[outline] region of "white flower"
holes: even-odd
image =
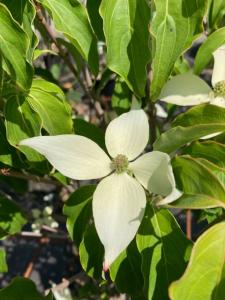
[[[188,106],[197,105],[203,103],[208,103],[219,106],[225,107],[225,44],[216,50],[213,54],[214,58],[214,65],[212,77],[212,82],[213,90],[201,79],[197,76],[189,73],[175,76],[165,84],[160,96],[160,100],[166,102],[178,105],[184,106]]]
[[[161,195],[166,198],[162,199],[162,204],[171,202],[178,198],[181,194],[176,188],[169,156],[165,153],[156,151],[138,156],[142,153],[148,142],[149,136],[149,127],[147,117],[143,110],[133,110],[120,116],[112,121],[107,127],[105,137],[106,147],[111,158],[95,143],[91,140],[85,137],[77,135],[41,136],[28,139],[21,141],[20,145],[28,146],[36,150],[45,156],[55,168],[68,177],[78,180],[98,179],[104,177],[97,186],[93,196],[93,213],[96,229],[100,239],[104,246],[105,250],[105,259],[104,268],[106,269],[128,245],[134,237],[137,231],[143,217],[146,204],[146,197],[144,188],[148,190],[152,193]]]

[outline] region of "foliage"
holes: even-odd
[[[39,223],[40,233],[43,225],[38,210],[26,211],[16,195],[26,193],[29,180],[53,184],[61,198],[64,191],[68,193],[59,218],[61,225],[60,229],[65,227],[78,252],[81,265],[86,274],[104,286],[107,281],[113,282],[119,293],[126,293],[134,300],[171,300],[208,299],[222,300],[225,293],[224,275],[225,229],[224,225],[225,191],[225,5],[223,0],[86,0],[20,0],[14,1],[0,0],[0,186],[10,186],[10,193],[3,188],[0,193],[0,272],[8,272],[7,253],[4,248],[4,240],[20,234],[27,222],[30,226]],[[53,294],[41,295],[31,280],[18,277],[0,291],[0,300],[53,300]],[[185,236],[176,219],[178,208],[181,215],[191,209],[196,218],[200,215],[200,221],[206,220],[207,225],[196,241],[191,241]],[[32,145],[33,137],[61,136],[60,142],[53,147],[58,156],[52,160],[50,143]],[[116,165],[115,156],[121,155],[130,140],[133,146],[128,156],[129,167]],[[91,165],[94,160],[100,171],[94,169],[95,176],[76,176],[82,168]],[[122,245],[107,266],[105,259],[106,248],[110,251],[120,240]],[[54,231],[58,225],[53,219],[57,207],[50,211],[45,220]],[[138,212],[134,231],[125,217]],[[133,117],[132,122],[125,120],[127,115],[136,110],[143,115],[139,118]],[[115,173],[122,168],[124,177],[117,181],[115,174],[111,174],[113,162]],[[102,202],[96,204],[98,189],[104,185],[108,188],[99,196]],[[138,157],[146,145],[153,160],[147,158],[146,154]],[[70,146],[63,137],[74,138],[74,147]],[[134,167],[143,159],[141,171]],[[113,178],[113,186],[108,183],[108,178]],[[81,178],[89,181],[79,184]],[[98,185],[96,180],[105,177]],[[190,60],[192,51],[197,53]],[[204,82],[211,83],[212,89]]]

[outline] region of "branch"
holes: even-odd
[[[51,179],[40,177],[39,176],[27,173],[28,174],[18,172],[16,171],[12,171],[9,169],[3,168],[5,169],[0,169],[0,175],[16,178],[27,180],[30,180],[36,182],[50,184],[56,185],[58,186],[62,186],[62,184],[60,182],[51,180]]]

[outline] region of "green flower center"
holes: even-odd
[[[216,84],[214,88],[214,93],[215,97],[222,96],[220,97],[225,97],[225,81],[221,81],[217,83]]]
[[[128,171],[128,168],[129,162],[126,156],[121,154],[117,155],[112,161],[111,166],[112,170],[113,170],[118,174]]]

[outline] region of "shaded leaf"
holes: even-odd
[[[24,216],[19,207],[16,203],[9,199],[1,196],[0,199],[0,230],[1,228],[0,238],[20,232],[23,226],[27,222]]]
[[[152,300],[164,300],[169,299],[168,294],[168,288],[170,283],[180,277],[183,273],[185,269],[192,243],[188,240],[186,238],[172,214],[167,210],[156,210],[148,203],[146,210],[145,216],[136,237],[138,248],[142,256],[142,272],[144,276],[145,286],[144,286],[147,299]]]
[[[86,230],[82,241],[80,245],[79,250],[80,261],[83,268],[88,275],[97,279],[101,279],[102,277],[103,262],[104,254],[104,248],[99,239],[96,230],[94,226],[94,224],[91,224]]]
[[[104,131],[103,133],[102,129],[93,124],[86,121],[82,119],[78,118],[75,118],[77,119],[74,119],[74,128],[75,134],[84,136],[92,140],[100,146],[100,147],[106,151]]]
[[[141,271],[141,256],[137,248],[136,242],[134,239],[125,251],[124,250],[110,267],[110,276],[117,288],[121,293],[128,293],[128,294],[136,297],[138,296],[143,297],[140,299],[144,300],[146,299],[143,293],[143,277]]]
[[[29,279],[22,278],[18,277],[16,277],[8,286],[0,290],[0,299],[3,300],[49,300],[53,300],[53,296],[51,292],[46,296],[41,295],[37,290],[35,284]]]
[[[75,243],[78,247],[81,242],[85,230],[89,222],[92,215],[92,199],[96,186],[94,185],[87,185],[80,188],[73,193],[66,202],[63,209],[63,213],[67,216],[67,229],[69,233],[71,238]]]

